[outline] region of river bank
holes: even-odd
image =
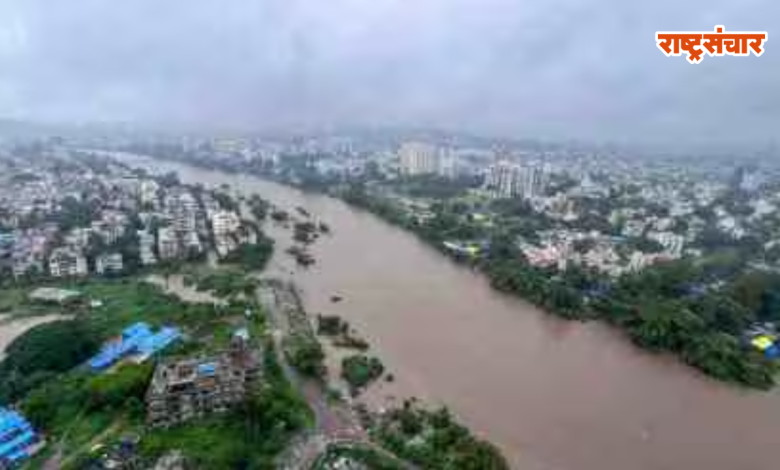
[[[283,278],[294,278],[301,287],[309,312],[343,316],[369,341],[397,380],[382,384],[380,392],[369,391],[366,399],[380,407],[391,397],[413,396],[447,405],[473,429],[499,445],[517,468],[568,470],[640,470],[705,468],[717,470],[774,468],[776,436],[780,434],[780,395],[746,392],[711,381],[670,359],[650,355],[637,349],[616,332],[602,325],[571,323],[552,318],[527,303],[493,291],[484,277],[459,267],[411,235],[372,216],[333,199],[297,190],[244,175],[230,175],[171,163],[133,158],[134,164],[163,171],[176,170],[183,180],[211,185],[227,184],[244,194],[259,193],[277,205],[291,210],[298,205],[327,221],[335,235],[321,238],[311,249],[318,262],[314,269],[301,269],[280,249],[268,268]],[[343,302],[331,303],[333,293],[345,296]]]

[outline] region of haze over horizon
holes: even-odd
[[[548,140],[575,140],[690,147],[742,146],[761,149],[774,141],[774,130],[780,127],[780,60],[774,50],[774,26],[780,25],[780,6],[768,0],[631,3],[609,0],[596,3],[571,0],[517,2],[512,0],[422,0],[412,3],[401,0],[335,0],[325,3],[312,0],[152,1],[114,2],[103,0],[47,2],[40,0],[6,0],[0,4],[0,116],[26,120],[62,122],[120,122],[248,129],[324,129],[348,126],[418,126],[455,129],[484,134]],[[770,35],[761,58],[707,57],[695,67],[681,57],[666,58],[655,46],[654,33],[659,30],[710,30],[721,24],[729,31],[767,31]]]

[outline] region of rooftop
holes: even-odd
[[[64,303],[69,300],[79,297],[81,293],[77,291],[50,287],[41,287],[36,289],[29,294],[29,298],[32,300],[48,302]]]

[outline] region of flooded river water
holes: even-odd
[[[774,470],[780,466],[780,394],[741,391],[709,380],[669,358],[650,355],[632,346],[618,333],[601,325],[562,322],[544,314],[530,304],[493,291],[482,276],[456,265],[420,242],[415,237],[331,198],[310,194],[253,177],[232,175],[133,157],[124,157],[126,162],[166,171],[176,170],[185,183],[226,184],[247,194],[256,192],[277,205],[290,209],[300,205],[331,227],[334,235],[322,237],[312,248],[318,264],[309,270],[296,269],[282,250],[290,239],[289,231],[274,233],[282,238],[271,268],[278,275],[293,277],[302,288],[309,311],[342,315],[363,334],[397,379],[369,397],[377,407],[389,396],[416,396],[430,402],[446,404],[475,431],[496,443],[519,469],[581,470]],[[331,295],[343,295],[343,302],[331,303]]]

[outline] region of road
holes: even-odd
[[[345,404],[329,400],[324,386],[321,382],[301,376],[288,362],[282,345],[284,337],[290,333],[291,325],[282,306],[290,301],[285,297],[293,294],[284,291],[292,286],[260,286],[257,292],[258,301],[265,306],[269,316],[269,325],[272,330],[273,344],[283,372],[292,385],[302,393],[314,415],[315,427],[301,437],[291,448],[284,459],[288,462],[282,468],[308,470],[314,464],[318,456],[325,450],[329,443],[338,442],[358,443],[372,445],[355,412]]]

